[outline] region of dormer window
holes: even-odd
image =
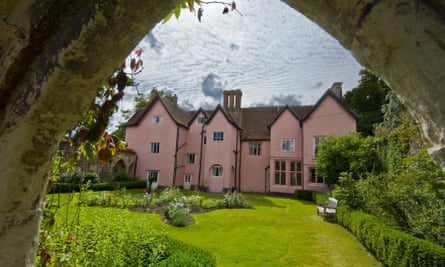
[[[162,115],[154,115],[152,118],[152,123],[154,124],[158,124],[162,123],[162,119],[163,119]]]

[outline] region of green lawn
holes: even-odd
[[[243,194],[253,207],[252,209],[223,209],[201,214],[194,214],[195,223],[186,227],[174,227],[161,222],[157,214],[130,212],[126,209],[106,208],[84,208],[83,216],[96,218],[114,216],[122,217],[126,222],[127,227],[131,227],[133,222],[143,220],[151,223],[153,228],[163,230],[170,236],[209,251],[216,256],[218,266],[343,266],[382,266],[347,230],[334,223],[325,222],[315,211],[315,204],[288,198],[275,197],[257,194]],[[201,195],[208,198],[222,198],[222,195],[207,194],[203,193]],[[141,194],[139,190],[136,194]]]
[[[349,266],[382,266],[350,233],[339,225],[323,221],[321,217],[316,214],[314,204],[286,198],[244,194],[254,209],[228,209],[213,211],[208,213],[194,215],[196,223],[183,228],[169,226],[165,229],[169,235],[175,238],[210,251],[215,255],[219,266]]]

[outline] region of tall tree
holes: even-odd
[[[385,98],[390,89],[382,80],[366,69],[360,71],[361,78],[357,87],[348,92],[344,96],[344,101],[353,111],[359,115],[357,126],[357,131],[365,135],[373,135],[373,125],[383,121],[382,105],[385,103]]]

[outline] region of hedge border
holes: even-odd
[[[420,239],[403,232],[397,230],[386,225],[374,217],[346,206],[341,206],[337,208],[337,221],[346,228],[350,230],[356,237],[369,251],[375,255],[377,259],[387,266],[445,266],[445,248],[435,244],[426,240]]]
[[[128,181],[122,182],[100,183],[92,184],[88,189],[95,191],[112,191],[118,188],[134,189],[141,188],[141,189],[146,188],[147,183],[144,179],[139,181]],[[51,188],[50,193],[60,193],[79,192],[81,188],[81,184],[65,183],[54,183]]]

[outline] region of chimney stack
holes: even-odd
[[[241,107],[241,103],[242,91],[238,89],[239,90],[224,90],[223,93],[223,107],[226,108],[240,109]]]
[[[336,82],[332,84],[331,90],[336,94],[339,99],[342,99],[342,82]]]
[[[158,95],[158,92],[156,88],[154,87],[153,87],[150,93],[150,102],[154,100],[153,99]]]

